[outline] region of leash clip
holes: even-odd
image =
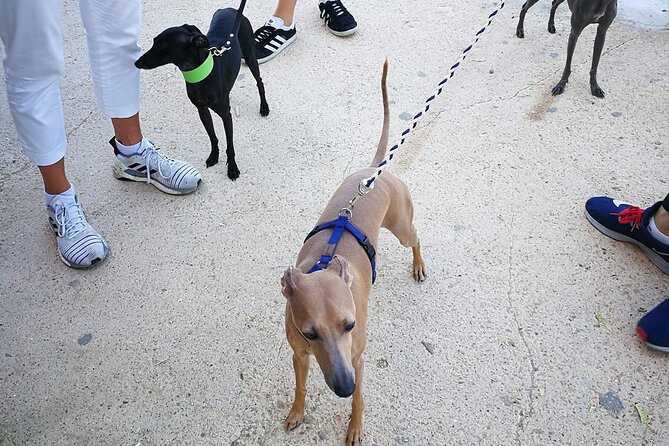
[[[340,210],[339,215],[341,217],[346,217],[349,219],[353,218],[352,217],[352,209],[346,208],[344,208]]]
[[[208,49],[213,55],[218,57],[223,55],[226,52],[230,50],[230,47],[229,47],[224,46],[219,48],[215,47],[211,47]]]

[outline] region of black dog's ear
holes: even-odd
[[[197,49],[204,48],[209,48],[210,46],[208,39],[205,35],[200,34],[192,37],[191,41]]]

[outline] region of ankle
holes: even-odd
[[[654,221],[657,228],[662,234],[669,236],[669,213],[664,207],[660,207],[656,212],[653,217],[654,217]]]

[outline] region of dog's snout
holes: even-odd
[[[140,58],[134,62],[134,66],[139,69],[142,69],[143,67],[142,59]]]
[[[332,389],[336,395],[342,398],[346,398],[351,396],[355,390],[355,384],[354,379],[350,378],[346,380],[341,382],[339,382],[334,384]]]

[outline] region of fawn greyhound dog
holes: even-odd
[[[363,353],[366,343],[366,327],[368,300],[375,274],[375,246],[381,227],[389,229],[399,240],[401,244],[413,249],[413,276],[416,281],[423,281],[427,275],[421,254],[419,238],[413,223],[413,206],[408,187],[397,177],[389,173],[379,176],[374,187],[355,204],[355,210],[349,213],[344,211],[358,191],[361,180],[372,175],[386,154],[389,128],[389,108],[386,84],[388,65],[387,60],[383,67],[382,88],[384,114],[382,135],[371,167],[350,175],[336,191],[318,220],[318,225],[308,237],[299,253],[295,267],[288,268],[281,277],[282,292],[286,299],[285,314],[285,328],[288,341],[293,351],[293,365],[296,382],[294,403],[283,425],[290,430],[298,426],[304,417],[306,386],[310,355],[314,355],[323,373],[326,383],[337,396],[345,398],[352,395],[352,411],[348,427],[346,445],[360,445],[362,430],[363,399],[362,395]]]
[[[186,83],[187,95],[197,110],[209,137],[211,145],[211,151],[205,166],[210,167],[218,163],[219,157],[218,142],[209,108],[222,118],[226,136],[227,175],[232,180],[238,179],[240,173],[236,163],[233,141],[233,127],[229,96],[239,72],[242,55],[255,79],[260,97],[260,115],[266,117],[269,113],[269,107],[266,100],[264,86],[255,54],[253,29],[248,19],[242,15],[246,0],[242,0],[239,9],[228,8],[217,11],[213,16],[207,36],[203,35],[197,27],[187,24],[167,29],[155,37],[153,46],[134,63],[136,67],[142,69],[151,69],[170,63],[175,64],[183,73]]]
[[[571,72],[571,62],[576,43],[581,33],[589,24],[597,23],[598,27],[596,35],[590,73],[590,80],[591,94],[604,99],[604,92],[597,83],[597,71],[607,31],[617,14],[617,0],[568,0],[568,6],[572,12],[571,21],[571,31],[568,44],[567,59],[561,80],[552,90],[552,95],[559,95],[563,93]],[[517,37],[524,38],[524,20],[527,10],[539,0],[527,0],[521,11],[517,28]],[[553,0],[548,27],[548,31],[555,34],[554,17],[557,7],[565,0]]]

